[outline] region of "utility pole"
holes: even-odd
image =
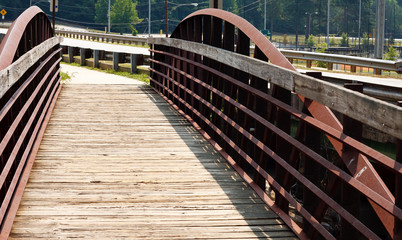
[[[150,37],[151,35],[151,0],[149,0],[148,16],[148,31]]]
[[[385,20],[385,0],[377,0],[376,13],[376,18],[375,39],[375,58],[380,59],[384,58],[383,57],[384,45],[384,40]]]
[[[358,30],[359,46],[358,48],[360,49],[361,39],[361,11],[362,5],[361,0],[359,2],[359,21]]]
[[[295,39],[296,43],[295,42],[296,48],[296,52],[298,48],[298,28],[299,24],[298,19],[298,0],[295,0],[296,6],[295,22],[296,30],[296,35]]]
[[[54,35],[55,33],[55,13],[56,5],[55,7],[56,3],[56,0],[52,0],[53,5],[52,6],[52,20]]]
[[[266,22],[267,14],[266,3],[267,5],[266,1],[267,0],[265,0],[264,9],[264,30],[266,30]]]
[[[327,38],[326,40],[327,44],[328,49],[330,44],[329,33],[329,28],[330,12],[330,0],[328,0],[327,11]]]
[[[209,0],[209,8],[214,8],[223,9],[223,4],[222,0]]]
[[[169,1],[165,0],[165,22],[166,34],[166,38],[168,38],[168,2]]]
[[[110,33],[111,29],[110,14],[111,9],[111,5],[110,0],[108,2],[108,33]]]

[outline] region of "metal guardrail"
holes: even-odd
[[[148,39],[144,38],[136,37],[132,36],[128,36],[112,34],[97,33],[89,32],[68,31],[60,30],[56,30],[56,34],[60,36],[79,39],[103,42],[119,43],[128,44],[142,45],[142,46],[146,45]]]
[[[284,50],[280,50],[283,55],[288,58],[290,62],[293,62],[293,59],[297,59],[306,60],[306,67],[311,68],[312,65],[312,61],[318,61],[328,63],[327,66],[328,70],[333,70],[333,64],[342,64],[351,66],[351,72],[356,72],[356,66],[363,67],[371,68],[375,69],[377,74],[381,74],[381,70],[392,71],[402,74],[402,61],[392,61],[376,59],[372,59],[359,57],[340,55],[301,51]]]
[[[60,81],[60,37],[54,37],[50,22],[46,16],[37,6],[28,9],[17,19],[9,30],[0,47],[0,164],[0,225],[0,239],[7,239],[20,203],[24,189],[27,183],[32,166],[49,118],[61,88]],[[31,32],[35,28],[35,33]]]
[[[366,124],[394,136],[399,144],[402,138],[402,108],[358,93],[360,85],[348,85],[351,90],[285,69],[291,67],[280,53],[263,40],[264,36],[242,19],[230,13],[219,10],[206,9],[195,12],[178,25],[171,38],[149,39],[151,47],[151,86],[184,115],[213,145],[250,185],[267,205],[277,212],[300,239],[316,239],[319,235],[326,239],[342,238],[346,236],[358,239],[362,236],[369,239],[397,238],[401,235],[402,211],[402,164],[360,143],[362,125]],[[383,225],[387,232],[366,226],[358,214],[362,208],[378,216],[377,225]],[[298,94],[304,103],[305,110],[301,111],[290,106],[291,93]],[[249,57],[250,39],[257,44],[255,59]],[[343,114],[343,127],[328,109],[333,109]],[[325,219],[329,211],[339,222],[327,223]],[[401,161],[402,156],[398,150],[396,160]],[[373,208],[369,207],[360,199],[366,199]],[[266,63],[267,58],[274,64]],[[291,126],[297,129],[291,132]],[[294,219],[290,215],[299,216]],[[380,168],[381,177],[377,172]]]
[[[351,72],[356,72],[356,67],[365,67],[374,69],[376,74],[381,75],[382,71],[394,71],[402,75],[402,61],[392,61],[359,57],[334,54],[329,54],[312,52],[287,50],[281,49],[281,53],[291,61],[292,63],[294,59],[306,60],[306,68],[311,68],[313,60],[327,63],[327,70],[333,70],[333,64],[351,65]],[[72,31],[56,30],[56,34],[66,37],[104,42],[135,44],[144,46],[146,43],[146,39],[137,37],[98,33],[84,32]],[[249,49],[251,53],[255,52],[253,47]]]

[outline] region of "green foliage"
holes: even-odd
[[[141,22],[138,16],[136,9],[136,3],[134,3],[130,0],[116,0],[116,1],[111,8],[111,22],[113,23],[112,30],[113,31],[121,33],[126,32],[132,32],[135,24]]]
[[[306,45],[311,48],[312,47],[315,45],[314,36],[312,35],[310,35],[307,40]]]
[[[368,46],[369,44],[369,37],[367,33],[364,33],[363,36],[362,43],[364,46]]]
[[[384,58],[385,60],[389,60],[393,61],[397,60],[398,56],[398,54],[395,48],[392,47],[394,46],[390,46],[388,49],[388,51],[385,55]]]
[[[61,80],[60,82],[63,84],[64,84],[68,83],[71,79],[71,77],[68,73],[64,72],[60,72]]]
[[[299,36],[303,35],[307,17],[306,13],[319,12],[311,15],[311,29],[314,34],[326,35],[326,22],[327,10],[326,1],[318,0],[301,0],[281,1],[267,0],[267,29],[280,34],[287,33],[288,37],[298,32]],[[107,19],[108,0],[59,0],[59,11],[56,15],[57,19],[91,28],[96,27],[102,31],[107,24]],[[358,1],[354,0],[331,0],[330,33],[338,33],[337,37],[343,32],[351,36],[357,35],[358,23],[357,19],[358,13]],[[259,30],[264,29],[264,1],[246,0],[223,0],[223,9],[243,17]],[[208,1],[200,0],[195,1],[185,0],[169,0],[169,27],[171,32],[181,20],[189,14],[197,10],[208,7]],[[388,32],[393,34],[393,38],[398,39],[402,37],[402,0],[386,0],[386,15],[388,20],[385,27]],[[126,8],[128,2],[135,3],[139,19],[148,19],[148,0],[136,0],[126,1],[118,0],[124,2],[124,8],[122,12],[125,17],[123,22],[119,21],[114,22],[113,27],[118,28],[123,23],[128,23],[123,27],[125,32],[133,33],[129,25],[134,25],[124,13],[130,12],[131,7]],[[0,11],[3,7],[7,12],[4,21],[12,21],[29,7],[30,0],[0,0]],[[375,18],[376,2],[372,0],[362,0],[362,7],[361,31],[371,33],[375,25]],[[163,0],[151,0],[151,28],[153,33],[159,32],[160,29],[164,29],[165,10]],[[49,3],[44,0],[31,0],[49,15]],[[147,32],[148,22],[144,21],[135,25],[135,29],[140,33]],[[189,5],[182,5],[194,2],[200,4],[196,7]],[[111,0],[112,7],[117,0]],[[122,29],[113,29],[118,32]]]
[[[346,33],[342,33],[341,38],[341,46],[344,47],[348,47],[349,45],[349,41],[348,34]]]
[[[393,36],[394,35],[391,35],[388,40],[388,44],[390,45],[394,45],[395,44],[395,40]]]
[[[133,26],[130,26],[131,30],[132,30],[132,34],[133,36],[137,36],[138,32]]]
[[[95,4],[95,22],[100,23],[102,23],[106,25],[107,22],[108,24],[108,0],[97,0],[97,1]],[[111,4],[112,6],[115,2],[115,0],[111,0]]]
[[[335,39],[333,36],[330,40],[330,44],[329,42],[330,46],[335,46],[336,44]]]
[[[321,53],[326,53],[327,48],[327,44],[324,42],[322,42],[316,45],[316,52]],[[315,62],[318,67],[326,68],[328,63],[324,62],[317,61]]]

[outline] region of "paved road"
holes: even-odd
[[[341,79],[352,81],[355,81],[363,83],[367,83],[375,85],[390,87],[393,87],[402,88],[402,79],[380,77],[370,76],[353,75],[345,73],[327,72],[322,72],[323,77],[327,77]],[[320,71],[317,69],[313,69],[309,70],[303,69],[299,69],[299,72],[303,72],[302,73],[310,71]]]
[[[90,70],[82,67],[77,67],[65,64],[61,64],[61,71],[68,73],[71,78],[68,82],[68,84],[125,84],[144,84],[143,82],[130,78],[128,78],[112,74]]]
[[[125,45],[111,44],[98,42],[94,42],[82,40],[68,38],[64,38],[62,45],[80,47],[84,48],[101,50],[117,52],[138,54],[149,55],[149,52],[147,48],[135,47]],[[395,87],[402,88],[402,79],[388,78],[380,78],[373,76],[367,76],[353,75],[342,73],[327,72],[323,72],[323,76],[334,78],[347,79],[351,81],[356,81],[360,82],[373,84],[378,85]],[[314,69],[308,70],[302,69],[304,70],[299,70],[300,72],[313,71],[318,71]],[[7,29],[0,29],[0,33],[6,33]]]
[[[116,52],[123,53],[138,54],[149,55],[149,53],[148,48],[136,47],[126,45],[112,44],[99,42],[95,42],[83,40],[74,39],[68,38],[64,38],[63,42],[60,44],[63,46],[71,46],[90,49],[97,50],[111,51]]]

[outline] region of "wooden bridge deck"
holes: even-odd
[[[186,120],[169,106],[146,85],[102,85],[68,84],[63,87],[43,140],[11,232],[10,239],[65,239],[69,238],[86,239],[244,239],[267,238],[294,239],[293,234],[274,213],[270,211],[256,195]]]

